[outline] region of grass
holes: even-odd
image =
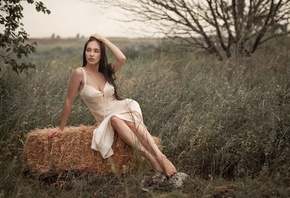
[[[0,73],[7,83],[7,90],[1,90],[0,107],[0,197],[290,197],[290,165],[290,129],[290,106],[289,54],[289,48],[277,44],[263,47],[254,57],[219,62],[201,52],[183,53],[181,48],[171,48],[167,51],[153,43],[141,44],[135,49],[131,45],[135,43],[131,40],[127,43],[118,41],[129,59],[117,76],[120,95],[137,100],[142,108],[145,123],[152,134],[162,139],[165,153],[181,171],[188,173],[191,177],[182,189],[173,190],[167,186],[157,185],[154,190],[147,192],[142,191],[142,183],[148,175],[141,171],[134,175],[119,176],[81,175],[68,174],[62,176],[42,179],[34,177],[28,173],[21,161],[21,154],[26,134],[33,129],[58,125],[71,73],[73,69],[81,65],[82,46],[67,44],[39,45],[37,54],[29,59],[39,67],[34,71],[29,71],[28,75],[16,75],[7,69]],[[77,98],[67,125],[94,124],[94,120],[81,100]]]

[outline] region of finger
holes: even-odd
[[[55,133],[54,132],[53,137],[59,137],[61,134],[61,132],[59,131]]]
[[[51,131],[49,135],[51,138],[54,137],[57,132],[53,131],[52,132]]]
[[[58,136],[58,132],[54,132],[52,135],[52,137]]]
[[[52,137],[52,133],[48,133],[47,135],[47,139],[50,140]]]

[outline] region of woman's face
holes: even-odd
[[[90,41],[87,46],[86,49],[85,53],[86,57],[87,63],[92,65],[97,64],[100,62],[101,55],[101,51],[99,43],[96,41]]]

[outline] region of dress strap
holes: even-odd
[[[86,84],[86,73],[83,67],[80,68],[83,70],[84,78],[84,84]]]

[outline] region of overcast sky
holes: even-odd
[[[120,16],[114,8],[106,9],[95,3],[91,3],[80,0],[41,0],[47,8],[51,11],[50,15],[45,14],[36,11],[34,5],[25,3],[23,3],[24,11],[24,20],[23,18],[24,28],[31,37],[51,37],[52,34],[59,35],[61,38],[74,37],[78,34],[87,37],[94,33],[99,33],[107,37],[115,36],[126,37],[136,37],[141,36],[128,32],[128,29],[134,27],[134,24],[126,24],[113,19]]]

